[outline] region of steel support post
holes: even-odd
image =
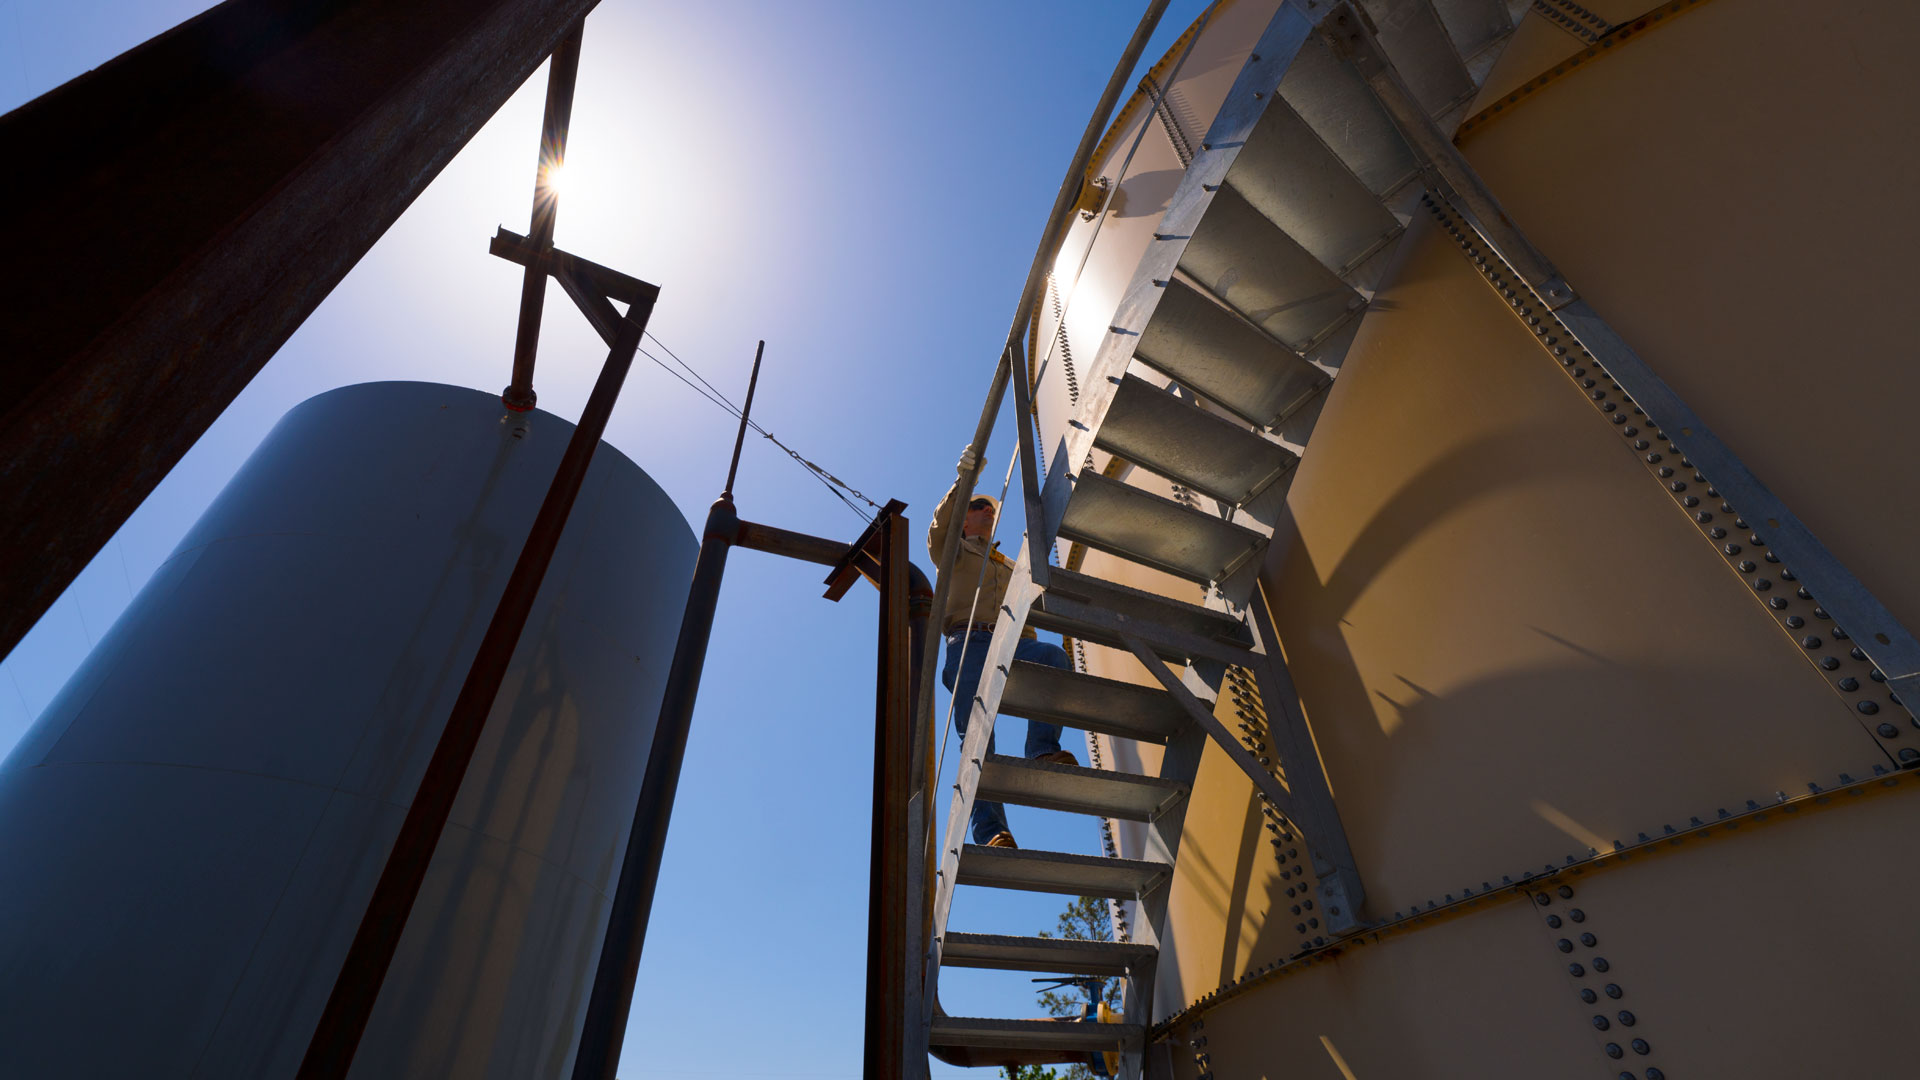
[[[903,955],[898,958],[904,972],[905,995],[899,1006],[904,1016],[899,1070],[903,1080],[910,1080],[927,1074],[926,1047],[918,1042],[922,997],[925,990],[925,957],[931,933],[933,910],[933,855],[930,832],[935,776],[935,741],[930,710],[920,709],[924,659],[938,651],[932,640],[933,587],[922,572],[909,561],[910,697],[915,706],[910,714],[912,773],[907,821],[908,834],[906,908],[914,918]]]
[[[0,654],[12,648],[262,366],[481,126],[595,5],[594,0],[228,0],[0,118],[0,159],[18,164],[0,175],[0,213],[16,273],[0,296],[0,372],[8,391],[0,429],[0,504],[9,510],[0,544]]]
[[[741,527],[731,498],[720,498],[710,509],[659,713],[588,1006],[572,1076],[576,1080],[614,1080],[669,826],[671,813],[728,554]]]
[[[584,20],[569,31],[551,55],[529,239],[536,250],[544,252],[553,246],[558,204],[557,193],[551,181],[553,172],[563,166],[583,36]],[[538,400],[532,384],[547,276],[544,268],[536,261],[528,263],[524,275],[510,385],[502,393],[503,404],[512,411],[525,411],[533,408]]]
[[[652,307],[651,298],[633,306],[596,382],[543,501],[410,806],[297,1074],[300,1080],[339,1080],[347,1075],[507,669],[632,361]]]
[[[907,998],[907,969],[901,962],[919,912],[908,909],[907,882],[913,871],[908,831],[908,813],[914,777],[908,579],[908,530],[905,518],[884,514],[877,539],[880,598],[869,911],[864,1061],[862,1069],[867,1080],[899,1077],[906,1016],[902,1007]]]
[[[931,648],[931,621],[935,589],[908,556],[910,527],[898,501],[890,501],[880,517],[853,546],[746,521],[738,523],[738,546],[832,566],[828,598],[839,599],[855,572],[872,580],[881,592],[869,936],[864,1075],[910,1077],[924,1071],[925,1049],[913,1041],[924,981],[924,959],[932,918],[932,855],[925,833],[932,800],[933,743],[930,719],[914,705],[920,698],[923,663]]]
[[[758,344],[723,493],[710,508],[642,782],[572,1072],[574,1080],[613,1080],[617,1069],[688,737],[729,549],[744,531],[735,509],[732,492],[764,352],[764,340]]]

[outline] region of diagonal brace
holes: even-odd
[[[500,227],[489,245],[490,253],[555,279],[604,341],[611,345],[618,334],[623,316],[610,301],[618,301],[631,306],[636,303],[651,304],[657,297],[657,288],[617,271],[556,248],[540,248],[527,238]]]
[[[1290,673],[1281,654],[1278,635],[1264,590],[1256,586],[1248,604],[1247,617],[1261,647],[1261,656],[1252,668],[1261,699],[1267,709],[1270,733],[1298,803],[1299,816],[1288,816],[1308,839],[1329,930],[1339,933],[1358,928],[1365,890],[1314,739]]]
[[[1123,634],[1123,640],[1131,652],[1180,704],[1192,720],[1218,744],[1270,802],[1286,817],[1296,819],[1294,798],[1291,792],[1243,745],[1226,728],[1207,705],[1165,663],[1146,642],[1133,634]]]

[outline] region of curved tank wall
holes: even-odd
[[[0,1070],[13,1077],[292,1077],[407,806],[573,426],[547,413],[505,414],[494,395],[436,384],[378,383],[337,389],[294,408],[268,436],[0,768]],[[433,862],[352,1072],[353,1077],[560,1077],[568,1070],[697,549],[690,527],[656,483],[615,449],[599,447]]]
[[[1410,205],[1370,307],[1330,374],[1260,577],[1368,895],[1366,932],[1336,941],[1319,925],[1306,841],[1267,809],[1217,747],[1208,749],[1185,821],[1154,1008],[1178,1077],[1776,1077],[1904,1073],[1912,978],[1891,958],[1920,944],[1897,907],[1920,883],[1906,850],[1920,817],[1920,775],[1905,770],[1920,733],[1807,599],[1728,513],[1722,538],[1697,522],[1635,446],[1560,368],[1428,213]],[[1874,2],[1830,18],[1778,0],[1521,4],[1478,98],[1453,116],[1459,144],[1516,221],[1635,348],[1907,626],[1920,625],[1920,576],[1913,573],[1910,402],[1919,390],[1902,305],[1865,299],[1908,273],[1920,240],[1902,186],[1915,169],[1915,94],[1898,93],[1919,26],[1910,5]],[[1275,3],[1222,0],[1163,63],[1169,108],[1123,112],[1094,164],[1125,196],[1075,227],[1061,250],[1033,349],[1041,450],[1054,457],[1123,293],[1225,88]],[[1195,584],[1065,542],[1055,556],[1087,572],[1193,602]],[[1083,671],[1154,685],[1129,655],[1080,642]],[[1173,499],[1184,496],[1164,479],[1097,452],[1085,464]],[[1219,715],[1256,743],[1258,702],[1229,682]],[[1102,760],[1152,772],[1157,749],[1097,736]],[[1144,828],[1113,822],[1122,855],[1144,850]],[[1366,0],[1376,19],[1419,0]]]

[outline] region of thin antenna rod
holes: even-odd
[[[765,343],[762,339],[758,344],[750,378],[749,386],[741,413],[739,428],[726,483],[720,498],[731,501],[745,435],[749,425],[749,418]]]

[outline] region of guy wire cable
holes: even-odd
[[[838,499],[863,520],[871,522],[873,516],[853,503],[843,491],[852,495],[876,510],[881,508],[873,500],[832,473],[790,447],[756,421],[749,419],[748,426],[779,448],[818,480]],[[640,353],[708,400],[736,418],[741,417],[741,410],[688,363],[683,360],[655,335],[650,332],[646,335],[697,380],[698,385],[642,346],[637,349]]]

